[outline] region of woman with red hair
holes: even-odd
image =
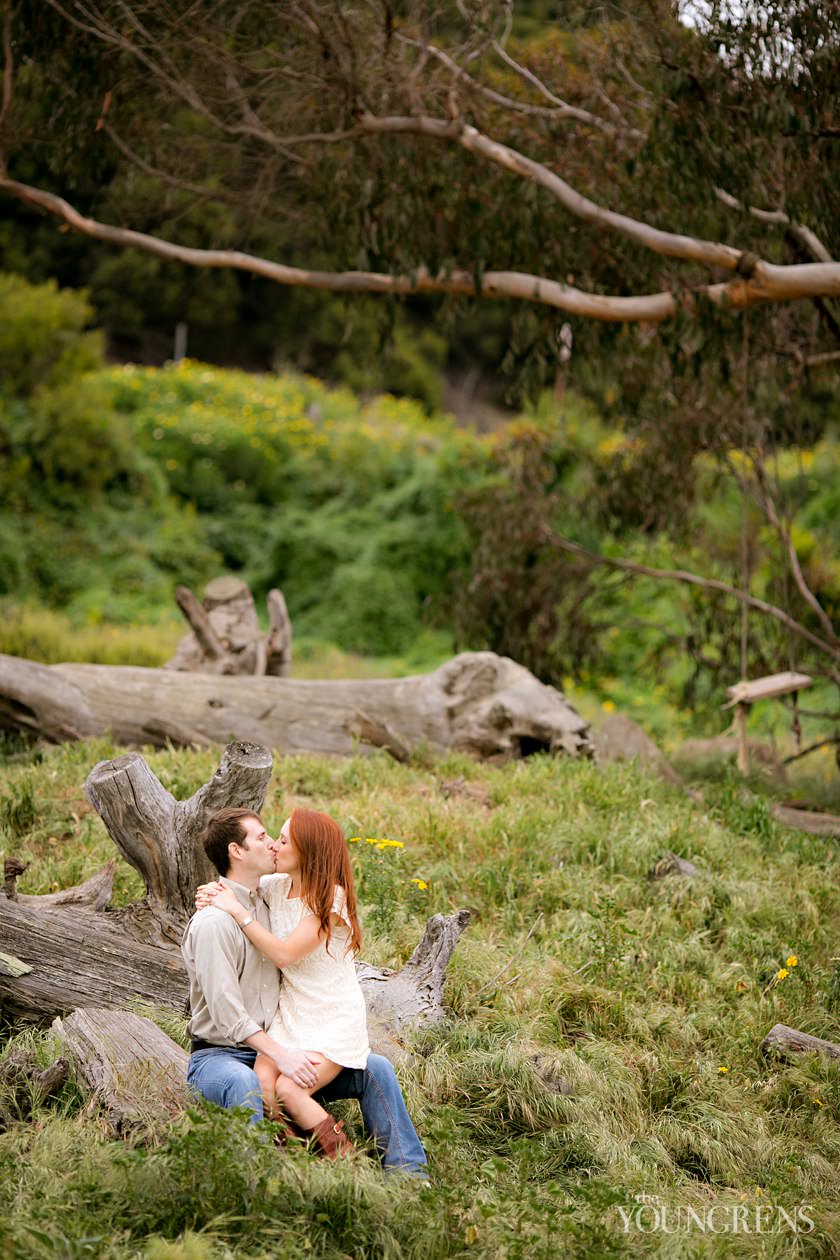
[[[198,890],[235,919],[256,948],[283,970],[278,1012],[268,1032],[283,1047],[305,1050],[317,1063],[317,1082],[306,1090],[283,1075],[266,1055],[258,1055],[254,1067],[262,1089],[266,1116],[279,1120],[284,1113],[304,1135],[314,1137],[321,1151],[332,1159],[353,1149],[341,1126],[310,1096],[333,1080],[343,1068],[365,1068],[369,1052],[365,1004],[353,961],[362,946],[349,852],[341,828],[328,814],[298,808],[284,824],[275,845],[275,876],[263,876],[259,887],[269,907],[271,931],[261,926],[234,894],[219,883]]]

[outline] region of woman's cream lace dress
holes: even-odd
[[[332,1062],[351,1068],[365,1068],[369,1051],[365,1001],[357,978],[352,951],[345,953],[350,934],[343,888],[336,886],[333,910],[348,926],[333,927],[328,949],[323,941],[303,960],[283,969],[278,1012],[268,1031],[271,1037],[286,1048],[320,1052]],[[310,912],[300,898],[289,898],[290,876],[281,874],[262,878],[260,889],[269,907],[272,933],[280,939],[289,936]]]

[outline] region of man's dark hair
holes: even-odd
[[[204,835],[203,846],[207,856],[221,876],[226,876],[230,868],[229,846],[233,843],[242,845],[245,838],[245,831],[242,824],[245,819],[253,818],[263,825],[260,815],[253,810],[245,808],[236,808],[230,807],[217,812],[209,819]]]

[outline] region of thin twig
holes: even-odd
[[[543,917],[543,912],[540,912],[524,940],[505,965],[494,977],[477,991],[475,995],[476,997],[494,985],[522,952],[526,944],[533,934]]]
[[[782,765],[787,765],[797,761],[818,750],[824,747],[834,745],[840,745],[840,736],[832,736],[819,741],[812,744],[800,751],[783,759]]]
[[[840,665],[840,649],[804,626],[783,610],[740,589],[718,579],[707,578],[686,570],[660,569],[622,559],[604,556],[564,537],[545,527],[543,531],[546,540],[563,549],[586,558],[595,564],[618,569],[661,580],[675,581],[695,586],[728,596],[775,619]],[[826,676],[840,686],[840,668],[829,668]]]

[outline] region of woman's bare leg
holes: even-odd
[[[328,1118],[328,1113],[310,1095],[331,1082],[343,1068],[319,1055],[320,1061],[316,1068],[317,1075],[316,1082],[308,1089],[302,1088],[282,1074],[278,1074],[274,1085],[275,1095],[282,1108],[299,1127],[309,1131]]]

